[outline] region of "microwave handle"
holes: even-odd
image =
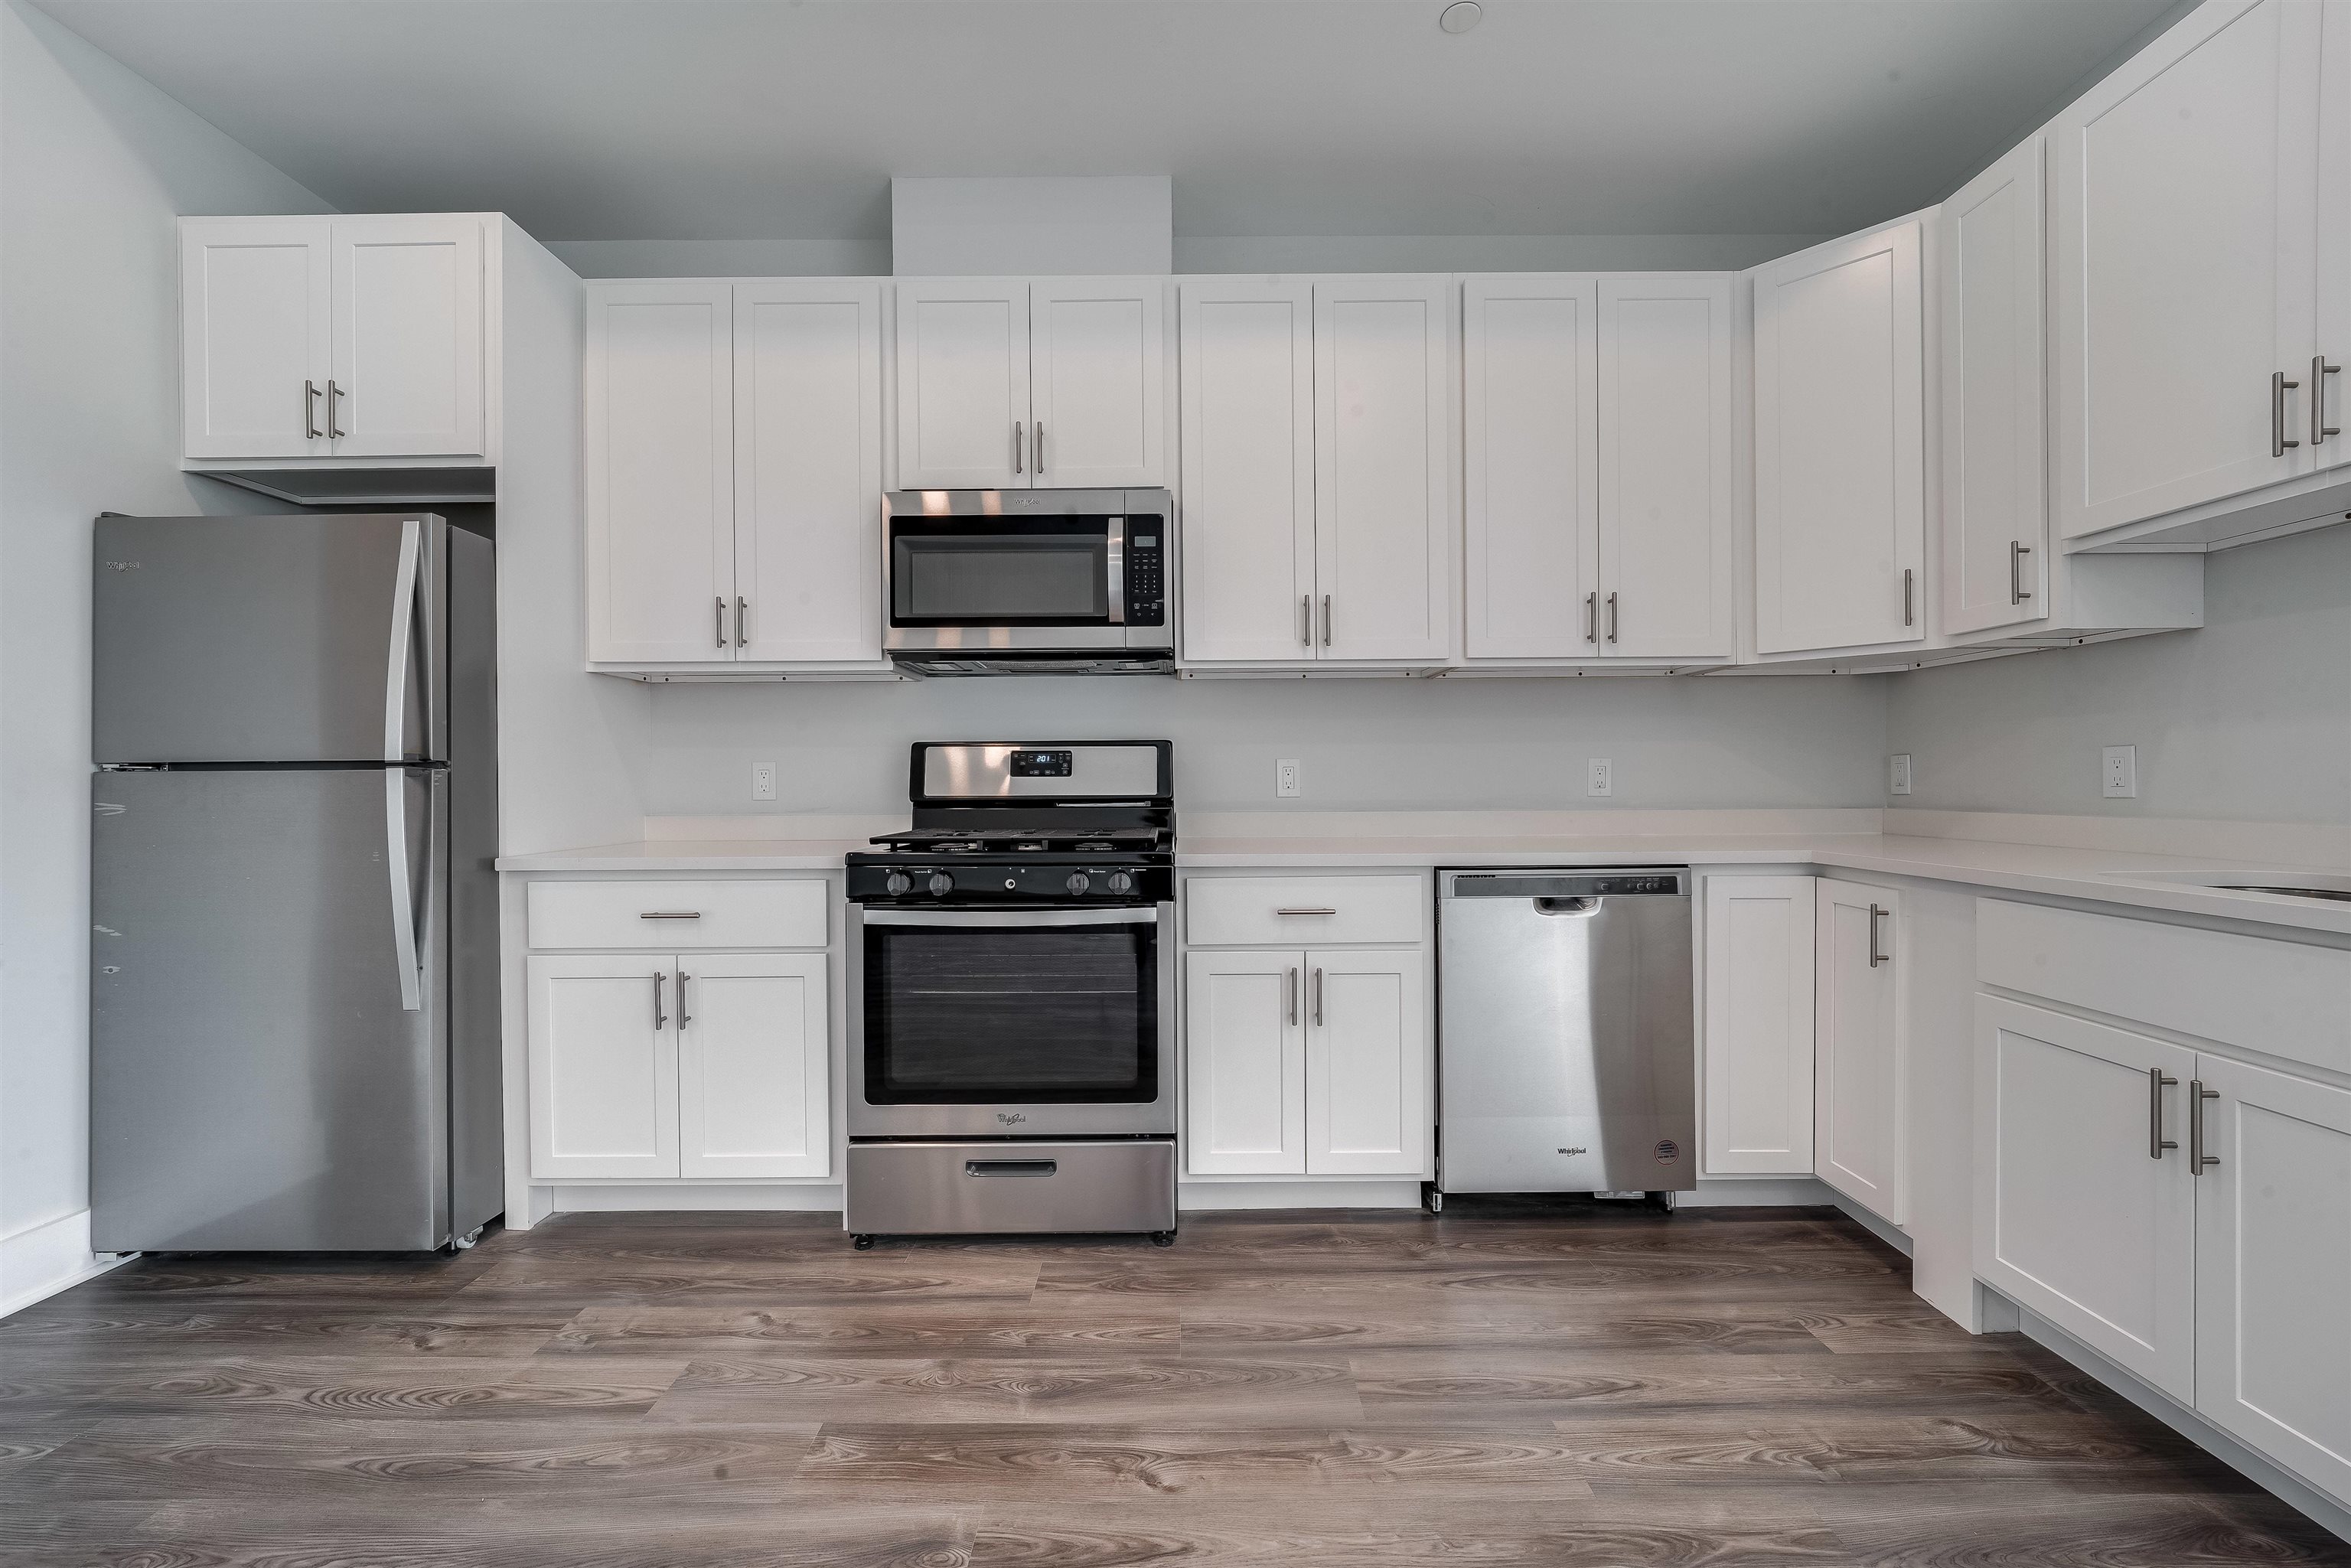
[[[1123,625],[1126,621],[1126,518],[1118,517],[1106,518],[1106,563],[1108,622],[1113,625]]]

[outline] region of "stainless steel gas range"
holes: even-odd
[[[1175,1233],[1175,968],[1172,748],[1165,740],[1068,743],[917,743],[911,750],[912,828],[848,857],[851,1079],[845,1223],[862,1249],[881,1234],[1146,1232],[1167,1243]]]

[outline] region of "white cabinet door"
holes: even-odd
[[[677,958],[677,1053],[678,1174],[689,1177],[806,1177],[830,1175],[831,1135],[826,957],[822,953],[747,955],[684,955]]]
[[[1938,583],[1941,626],[1946,632],[1973,632],[2030,622],[2048,615],[2043,302],[2044,140],[2036,134],[1947,200],[1940,217],[1941,529]]]
[[[1307,1171],[1304,1031],[1301,1022],[1304,955],[1290,951],[1187,954],[1185,1041],[1186,1092],[1186,1168],[1193,1175],[1249,1174],[1301,1174]]]
[[[2058,518],[2067,538],[2244,492],[2292,475],[2306,461],[2306,448],[2281,448],[2280,438],[2299,439],[2312,352],[2318,132],[2319,9],[2299,0],[2203,5],[2058,117],[2053,132],[2057,176],[2054,308]],[[2274,398],[2273,375],[2306,383]]]
[[[1436,663],[1448,655],[1451,641],[1451,563],[1454,510],[1450,287],[1443,277],[1364,277],[1322,280],[1314,285],[1316,656],[1327,660]]]
[[[1756,648],[1760,653],[1813,652],[1917,640],[1925,635],[1923,385],[1919,223],[1911,220],[1813,248],[1754,270]]]
[[[2158,1147],[2160,1139],[2182,1145],[2194,1053],[2165,1042],[1994,996],[1977,999],[1975,1271],[1979,1278],[2184,1403],[2194,1400],[2196,1195],[2184,1147]]]
[[[2216,1423],[2336,1498],[2351,1497],[2351,1092],[2201,1055],[2195,1067],[2202,1089],[2218,1096],[2203,1104],[2202,1152],[2218,1161],[2197,1181],[2197,1309],[2196,1408]]]
[[[2306,435],[2314,466],[2325,468],[2351,463],[2351,419],[2344,416],[2351,408],[2351,0],[2326,0],[2323,18],[2318,200],[2316,338],[2312,350],[2317,361],[2304,382],[2304,395],[2314,414]]]
[[[1307,951],[1306,968],[1306,1171],[1316,1175],[1364,1174],[1426,1176],[1430,1120],[1426,1063],[1425,954],[1416,949]]]
[[[1705,879],[1703,1077],[1705,1167],[1708,1174],[1811,1174],[1813,1169],[1815,880],[1810,876],[1715,875]]]
[[[1165,279],[1143,277],[1065,279],[1034,282],[1029,290],[1031,454],[1034,483],[1040,486],[1087,488],[1164,487],[1167,483],[1166,445]]]
[[[332,372],[330,225],[327,219],[185,219],[180,225],[181,370],[184,456],[193,458],[282,457],[329,455],[325,400]]]
[[[1189,661],[1293,663],[1312,657],[1310,603],[1314,589],[1314,374],[1312,300],[1307,283],[1185,282],[1179,292],[1184,655]]]
[[[732,288],[724,283],[684,282],[590,283],[586,295],[585,434],[589,659],[633,664],[732,660],[734,572]]]
[[[733,306],[734,529],[737,655],[746,661],[853,662],[881,659],[880,557],[881,436],[881,292],[878,284],[852,279],[822,282],[775,281],[735,286]]]
[[[1896,891],[1823,877],[1816,885],[1815,988],[1814,1174],[1893,1225],[1907,1222],[1906,1080],[1902,1018],[1901,902]]]
[[[1598,465],[1596,285],[1589,275],[1471,277],[1463,284],[1464,479],[1467,579],[1465,653],[1470,660],[1561,659],[1596,655]]]
[[[329,399],[334,455],[479,456],[485,455],[485,328],[482,226],[479,218],[461,216],[353,218],[332,225],[334,395]]]
[[[668,954],[531,956],[526,959],[531,1165],[533,1177],[673,1177],[678,1175],[675,994]]]
[[[1029,293],[1025,279],[901,280],[896,286],[898,445],[899,488],[918,489],[1029,487],[1033,482],[1033,455],[1030,451]]]
[[[1598,413],[1597,647],[1606,655],[1632,658],[1729,658],[1736,653],[1733,548],[1732,287],[1727,275],[1604,276],[1597,283]]]

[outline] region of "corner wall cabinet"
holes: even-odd
[[[896,285],[898,488],[1143,488],[1167,485],[1166,279],[1155,278],[902,279]]]
[[[598,282],[588,286],[585,421],[589,663],[627,674],[683,667],[880,671],[881,289],[870,279],[829,280]]]
[[[826,952],[828,883],[814,881],[689,883],[536,882],[528,888],[530,953],[525,961],[532,1179],[821,1177],[831,1174],[831,1055]],[[634,946],[653,937],[668,946]]]
[[[189,459],[433,457],[459,462],[486,459],[485,219],[476,214],[335,217],[187,218],[179,222],[183,455]]]

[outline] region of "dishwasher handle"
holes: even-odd
[[[1538,914],[1549,916],[1593,917],[1600,912],[1604,900],[1598,896],[1581,895],[1564,897],[1539,896],[1531,901]]]

